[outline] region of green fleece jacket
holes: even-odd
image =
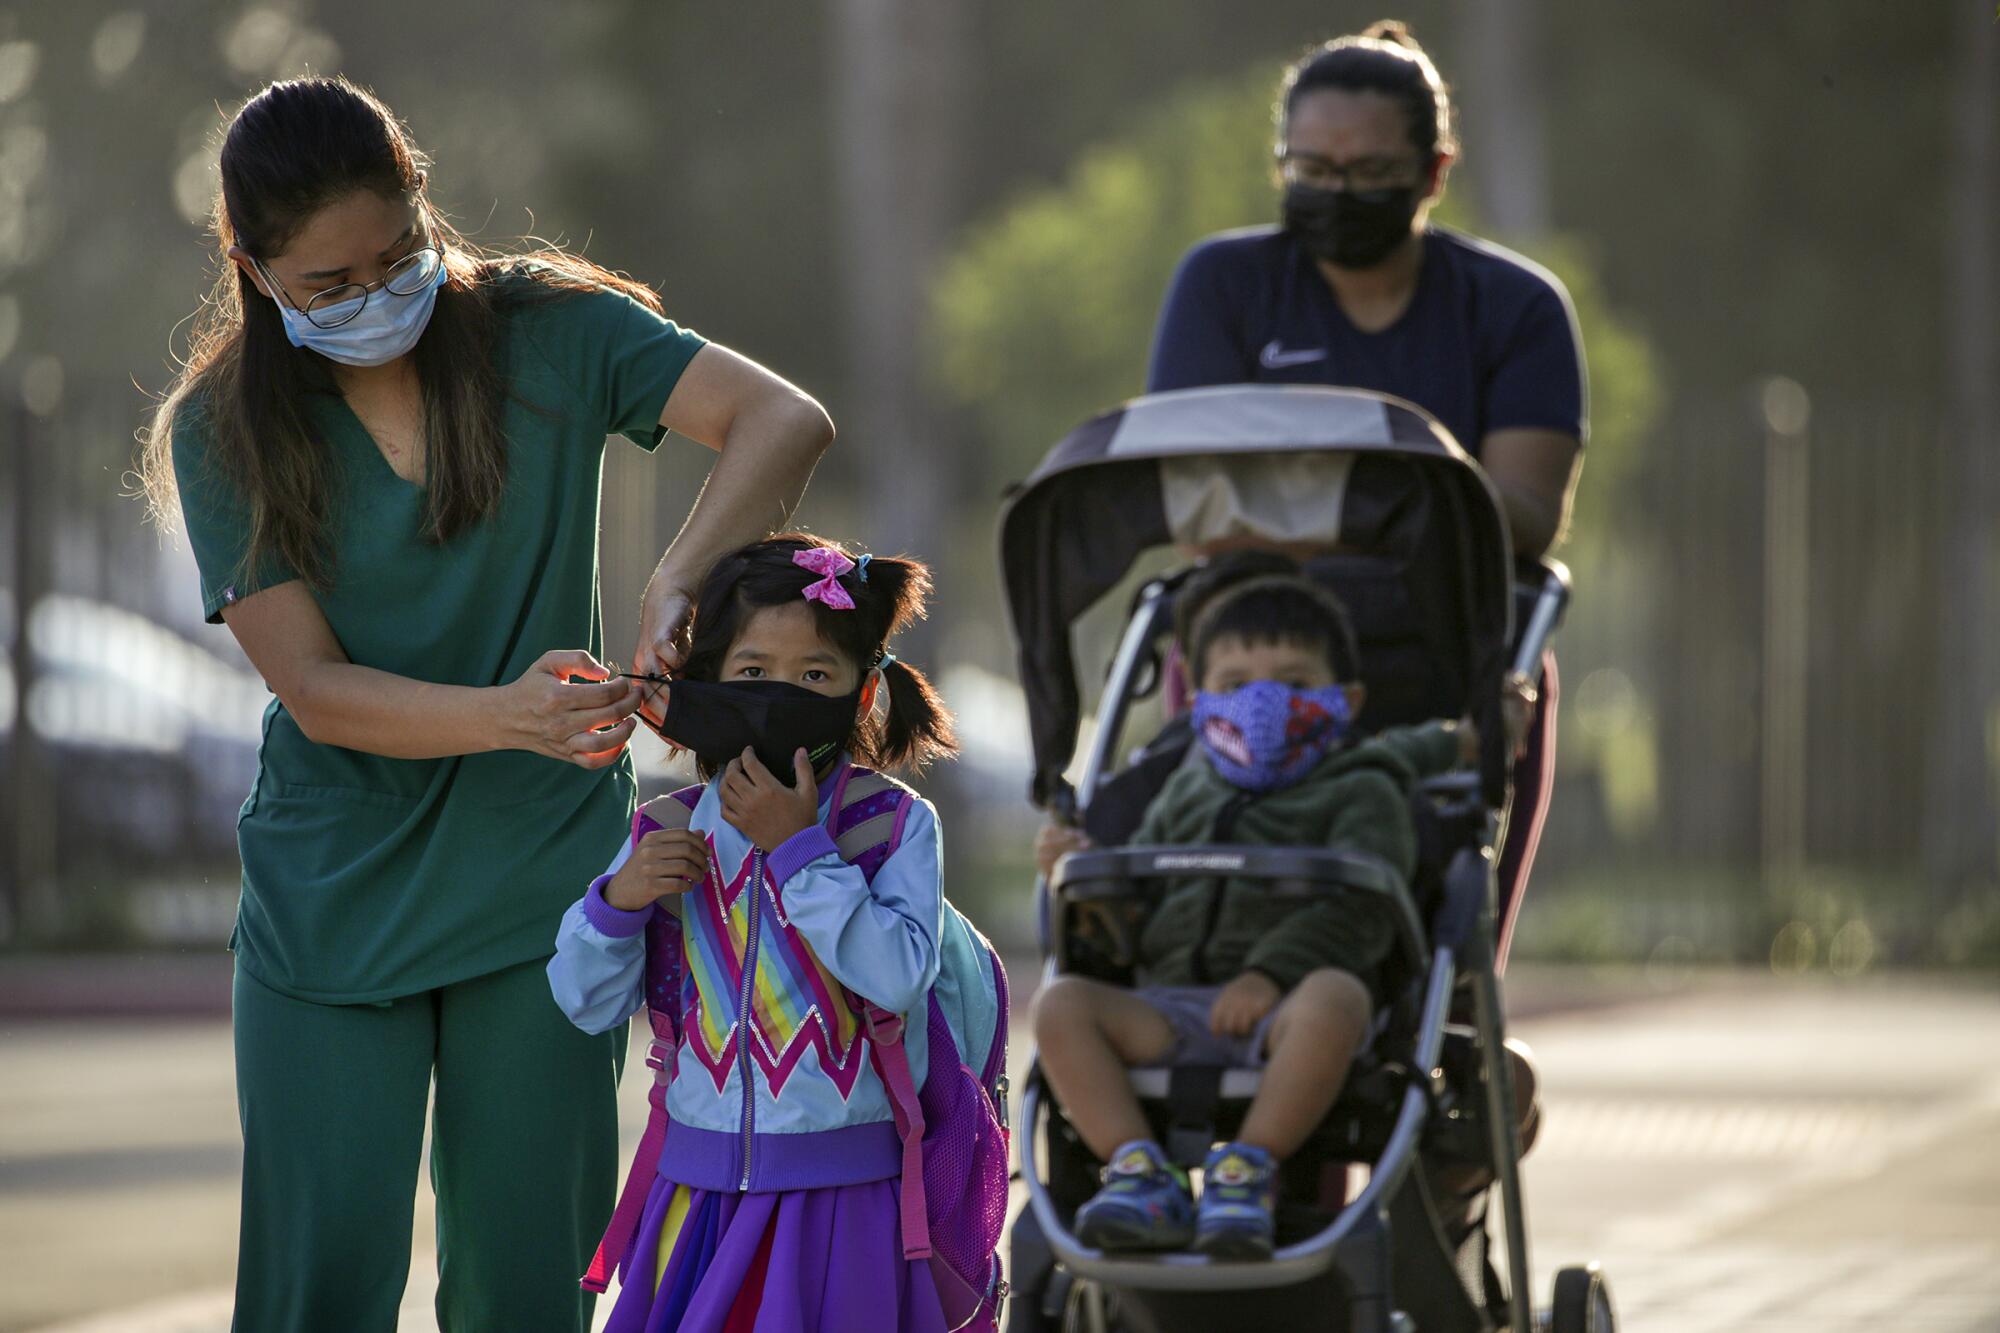
[[[1183,845],[1212,842],[1348,849],[1375,854],[1406,879],[1413,872],[1417,846],[1407,798],[1416,779],[1448,770],[1458,762],[1459,736],[1446,723],[1394,730],[1330,754],[1295,785],[1258,796],[1227,783],[1197,743],[1149,807],[1129,845]],[[1276,900],[1256,881],[1211,877],[1176,881],[1149,919],[1141,935],[1138,983],[1155,986],[1222,984],[1251,969],[1265,973],[1286,993],[1314,969],[1333,967],[1351,972],[1376,990],[1376,972],[1395,942],[1389,916],[1347,893],[1316,901]],[[1225,836],[1218,836],[1218,820],[1232,810],[1234,823]]]

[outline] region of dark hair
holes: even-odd
[[[801,603],[811,608],[820,638],[864,672],[880,664],[889,693],[886,719],[862,718],[846,747],[858,762],[875,769],[902,766],[919,769],[933,759],[957,754],[958,744],[949,712],[924,673],[899,658],[883,661],[889,639],[925,615],[932,579],[927,565],[906,556],[868,556],[864,574],[860,557],[834,544],[800,533],[786,533],[745,546],[719,560],[705,578],[693,613],[691,643],[681,674],[693,680],[715,681],[748,616],[762,609]],[[837,609],[803,598],[804,590],[821,576],[794,563],[794,554],[811,549],[831,549],[857,562],[857,568],[837,580],[854,601],[853,609]]]
[[[221,264],[214,290],[199,311],[188,357],[160,403],[143,448],[139,474],[156,519],[170,527],[178,509],[171,440],[184,406],[198,411],[208,432],[206,464],[236,486],[247,508],[250,528],[245,567],[273,553],[315,589],[330,583],[333,558],[324,538],[338,498],[340,473],[306,409],[311,396],[340,391],[325,358],[289,344],[277,306],[227,256],[232,245],[265,262],[281,254],[317,211],[360,190],[415,205],[444,261],[447,278],[425,332],[411,354],[423,398],[427,537],[441,543],[495,511],[506,483],[506,449],[500,421],[506,395],[499,352],[504,304],[565,292],[610,286],[657,310],[660,302],[650,289],[552,247],[513,257],[491,254],[471,244],[438,213],[421,190],[427,160],[392,112],[371,93],[339,77],[276,81],[249,99],[231,118],[220,148],[220,185],[210,218]]]
[[[1190,662],[1197,682],[1203,677],[1208,652],[1219,640],[1235,638],[1248,643],[1294,643],[1324,653],[1336,682],[1347,683],[1359,677],[1359,654],[1347,609],[1332,592],[1300,574],[1256,577],[1229,588],[1201,611],[1194,626]]]
[[[1287,68],[1281,85],[1279,128],[1281,140],[1298,100],[1312,91],[1329,88],[1352,92],[1376,92],[1400,102],[1405,110],[1410,139],[1428,163],[1442,153],[1456,153],[1449,91],[1433,63],[1404,24],[1395,20],[1380,20],[1357,35],[1338,37],[1310,50]]]
[[[1250,579],[1296,575],[1301,571],[1298,562],[1280,552],[1258,548],[1247,548],[1215,556],[1203,563],[1182,583],[1176,595],[1174,609],[1174,639],[1185,657],[1190,655],[1194,628],[1205,608],[1221,593]]]

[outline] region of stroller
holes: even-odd
[[[1071,1231],[1075,1209],[1097,1188],[1099,1164],[1069,1124],[1035,1063],[1025,1083],[1018,1145],[1028,1201],[1011,1231],[1012,1333],[1277,1329],[1407,1332],[1612,1333],[1610,1291],[1594,1265],[1559,1271],[1550,1309],[1531,1312],[1515,1111],[1495,961],[1495,861],[1505,824],[1510,779],[1501,694],[1510,664],[1533,673],[1568,599],[1567,571],[1550,561],[1529,569],[1520,589],[1497,499],[1479,466],[1421,409],[1381,394],[1324,388],[1240,386],[1170,392],[1137,399],[1072,431],[1010,497],[1000,527],[1003,573],[1032,729],[1034,802],[1090,834],[1094,849],[1068,854],[1037,893],[1046,975],[1074,972],[1129,985],[1140,926],[1167,884],[1219,873],[1269,882],[1269,892],[1304,898],[1336,891],[1370,895],[1397,925],[1388,1000],[1329,1117],[1280,1171],[1277,1250],[1270,1260],[1231,1263],[1192,1253],[1110,1254],[1082,1246]],[[1421,856],[1409,886],[1371,857],[1312,846],[1122,846],[1193,738],[1184,717],[1118,762],[1132,705],[1158,692],[1173,666],[1165,650],[1187,568],[1143,581],[1109,667],[1093,737],[1074,788],[1066,778],[1082,716],[1071,625],[1157,547],[1208,554],[1245,546],[1278,547],[1342,597],[1354,618],[1368,697],[1363,729],[1469,714],[1482,740],[1478,768],[1428,780],[1412,800]],[[1133,1069],[1130,1079],[1159,1141],[1182,1167],[1197,1167],[1213,1140],[1231,1138],[1259,1084],[1255,1069]],[[1485,1195],[1441,1211],[1440,1171],[1478,1169],[1497,1187],[1509,1280],[1503,1285],[1489,1258]]]

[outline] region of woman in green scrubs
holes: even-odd
[[[718,451],[711,478],[646,590],[635,671],[674,666],[692,591],[717,555],[784,526],[833,430],[819,404],[772,373],[667,321],[650,291],[558,250],[502,259],[470,247],[427,201],[422,158],[387,108],[343,79],[272,84],[236,113],[222,147],[215,227],[227,263],[146,450],[154,503],[185,518],[209,618],[227,625],[276,695],[264,718],[259,773],[238,820],[243,894],[234,938],[237,1078],[245,1154],[236,1329],[393,1330],[405,1282],[426,1108],[435,1087],[431,1176],[437,1199],[440,1327],[450,1330],[586,1330],[590,1305],[576,1285],[613,1202],[620,1037],[582,1035],[555,1008],[542,973],[563,910],[630,827],[635,782],[624,749],[641,696],[602,665],[596,529],[603,448],[615,432],[650,450],[672,429]]]

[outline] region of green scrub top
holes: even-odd
[[[388,758],[310,741],[280,700],[265,711],[257,779],[238,817],[243,890],[232,944],[239,966],[267,988],[321,1003],[375,1002],[429,990],[549,954],[562,913],[615,853],[628,829],[636,792],[629,756],[595,772],[524,750],[425,760]],[[331,519],[332,585],[315,597],[350,661],[418,680],[492,687],[514,681],[547,650],[581,648],[603,657],[597,557],[602,457],[607,434],[621,432],[649,451],[665,436],[657,421],[681,373],[705,341],[615,290],[553,291],[518,301],[526,275],[495,277],[504,317],[506,488],[497,512],[439,546],[422,536],[424,489],[398,478],[339,394],[314,395],[307,418],[339,463],[338,499]],[[238,598],[297,576],[274,558],[244,567],[249,528],[245,498],[210,462],[201,406],[190,400],[175,417],[173,460],[209,620]]]

